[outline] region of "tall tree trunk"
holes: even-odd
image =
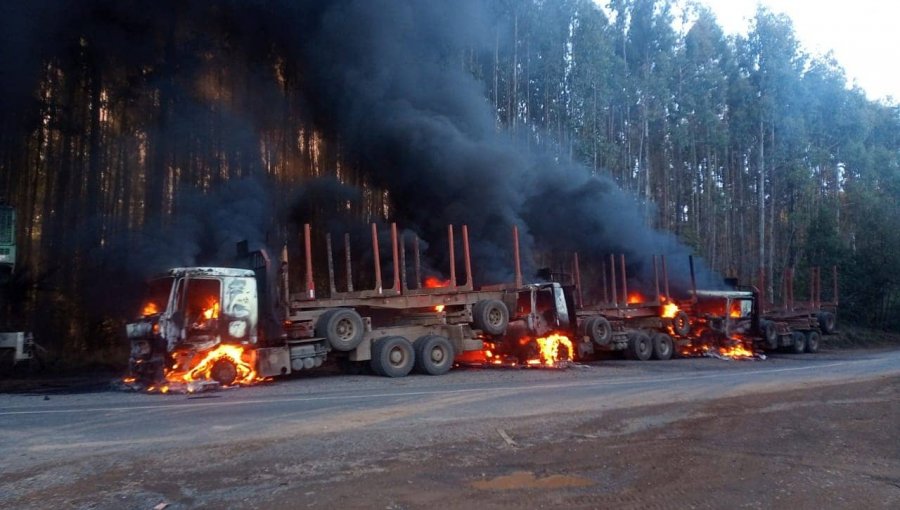
[[[764,142],[765,134],[763,121],[761,116],[759,122],[759,160],[758,164],[759,168],[758,183],[758,262],[759,274],[763,276],[765,269],[765,256],[766,252],[765,247],[766,228],[765,185],[765,163]],[[766,288],[759,289],[764,293],[763,297],[763,301],[767,300]]]

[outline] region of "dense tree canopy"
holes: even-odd
[[[840,266],[844,318],[877,327],[900,328],[900,111],[896,104],[868,101],[862,90],[849,86],[840,65],[831,57],[805,54],[789,19],[760,7],[745,36],[724,34],[710,10],[698,5],[676,10],[673,0],[611,0],[603,9],[590,0],[463,1],[449,16],[441,2],[212,2],[48,1],[0,4],[0,195],[19,211],[20,270],[7,287],[6,322],[38,331],[48,343],[87,351],[115,341],[119,320],[130,314],[135,282],[166,265],[222,262],[236,240],[250,239],[275,245],[295,238],[300,220],[326,225],[338,219],[414,220],[422,233],[467,216],[468,202],[440,211],[414,212],[456,192],[474,201],[499,203],[484,222],[524,222],[536,242],[550,241],[534,212],[516,212],[553,193],[517,197],[517,190],[488,190],[476,178],[522,164],[535,168],[520,189],[550,183],[539,173],[543,165],[572,167],[600,190],[612,181],[638,198],[634,206],[647,225],[671,234],[704,258],[716,272],[753,283],[763,269],[768,299],[779,300],[782,270],[796,267],[800,295],[810,266]],[[419,178],[434,167],[440,187],[423,186]],[[453,166],[478,169],[454,182]],[[560,198],[577,196],[577,186],[560,187]],[[427,122],[408,120],[427,110]]]

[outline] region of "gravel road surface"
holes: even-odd
[[[803,508],[900,508],[900,350],[825,351],[816,355],[775,355],[764,361],[684,359],[661,362],[605,361],[558,370],[498,369],[459,369],[440,377],[414,376],[398,379],[363,376],[320,375],[287,379],[257,386],[191,395],[152,395],[111,391],[35,391],[0,395],[0,508],[302,508],[538,508],[542,507],[709,508],[762,507]]]

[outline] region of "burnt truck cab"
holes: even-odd
[[[535,353],[529,351],[534,349],[535,344],[527,340],[555,333],[563,334],[570,338],[576,338],[575,305],[571,286],[563,285],[558,282],[544,282],[546,283],[527,284],[512,292],[511,296],[503,299],[515,306],[509,306],[510,316],[504,340],[509,342],[514,354],[521,359],[529,359],[534,357]],[[577,353],[569,352],[569,358],[575,357]]]
[[[172,269],[148,282],[140,317],[125,326],[131,346],[129,366],[132,377],[141,382],[151,383],[164,378],[165,368],[178,365],[178,357],[191,357],[196,353],[212,349],[221,344],[255,345],[258,340],[258,327],[259,316],[256,275],[252,270],[214,267],[188,267]]]
[[[736,342],[749,343],[757,343],[760,338],[761,328],[758,291],[752,288],[747,290],[695,290],[693,303],[686,306],[692,309],[692,328],[696,330],[704,344],[723,345]]]

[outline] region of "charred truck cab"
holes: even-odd
[[[729,347],[740,345],[752,350],[753,345],[759,343],[762,335],[759,305],[759,293],[755,288],[745,290],[696,290],[691,308],[695,332],[700,340],[700,345],[708,346]]]
[[[149,282],[141,317],[127,326],[127,335],[131,343],[130,369],[133,377],[144,384],[162,380],[167,367],[175,371],[188,371],[192,360],[202,353],[207,353],[223,345],[255,346],[258,340],[257,325],[259,318],[256,275],[252,270],[210,267],[174,268]],[[223,357],[212,362],[210,369],[211,378],[223,384],[230,384],[241,374],[235,362]],[[196,380],[200,374],[187,374]]]

